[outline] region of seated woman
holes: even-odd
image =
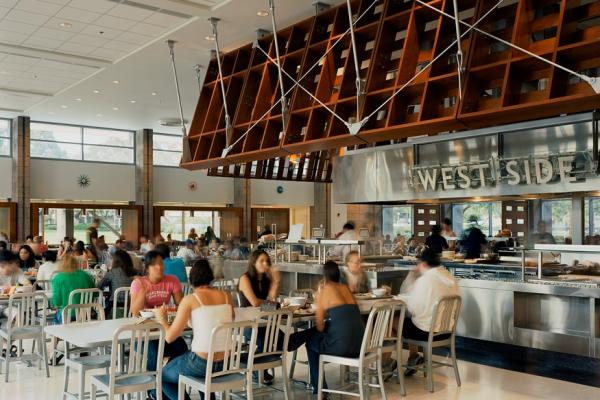
[[[233,301],[231,294],[209,287],[214,278],[212,270],[207,260],[197,260],[191,269],[189,278],[191,286],[195,289],[191,294],[183,298],[178,309],[175,319],[171,325],[167,325],[166,307],[156,308],[155,312],[157,319],[163,326],[166,332],[166,343],[172,343],[179,339],[182,332],[189,324],[193,329],[192,350],[171,360],[164,368],[162,372],[162,383],[163,397],[167,400],[177,400],[179,375],[186,375],[202,380],[206,374],[209,345],[210,346],[212,330],[220,324],[233,321],[234,316]],[[225,338],[219,338],[214,356],[213,371],[221,370],[224,356],[223,350],[225,346]],[[190,399],[187,392],[186,399]],[[205,398],[201,392],[201,398]]]
[[[242,275],[239,280],[238,289],[241,294],[241,307],[257,307],[267,300],[273,301],[277,299],[279,292],[280,278],[280,274],[278,270],[272,267],[271,261],[269,255],[263,250],[255,250],[250,256],[247,272]]]
[[[18,259],[21,270],[27,271],[31,268],[35,267],[35,255],[33,251],[29,245],[24,245],[20,247],[18,254]]]
[[[359,309],[350,290],[347,285],[340,283],[341,275],[338,265],[332,261],[327,261],[323,268],[323,278],[316,296],[316,327],[300,332],[305,336],[311,381],[313,385],[313,393],[317,393],[318,387],[318,377],[319,355],[324,354],[346,357],[355,357],[359,355],[363,338],[364,326]],[[327,387],[325,381],[323,387]]]
[[[58,324],[62,323],[62,309],[68,305],[69,296],[72,291],[78,289],[84,289],[95,288],[95,283],[92,276],[79,268],[79,264],[75,255],[71,252],[66,252],[59,262],[58,274],[57,272],[52,279],[52,303],[54,307],[58,308],[55,319]]]
[[[123,305],[125,300],[122,293],[120,299],[114,299],[114,294],[115,290],[124,287],[130,287],[133,280],[137,273],[133,266],[133,262],[130,255],[125,250],[118,250],[113,254],[110,269],[106,274],[98,285],[99,290],[100,289],[108,288],[110,293],[109,299],[105,308],[105,313],[107,317],[112,315],[113,306]]]
[[[131,309],[132,315],[137,316],[142,309],[153,308],[169,304],[171,298],[178,307],[183,297],[182,287],[178,279],[174,276],[164,274],[163,256],[155,250],[147,252],[144,258],[144,276],[134,280],[131,285]],[[185,342],[182,338],[178,338],[164,346],[164,357],[174,358],[185,353],[188,349]],[[155,371],[157,363],[158,339],[150,342],[147,366],[147,370]]]
[[[280,275],[279,271],[272,267],[271,261],[269,255],[263,250],[255,250],[250,256],[247,272],[241,276],[238,285],[238,289],[241,295],[241,307],[259,307],[264,301],[275,301],[279,295]],[[259,328],[257,338],[257,351],[262,351],[264,343],[265,332],[265,328]],[[273,381],[273,377],[266,371],[264,373],[264,382],[269,384]],[[250,338],[250,331],[245,334]]]

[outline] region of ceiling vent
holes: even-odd
[[[166,118],[158,121],[161,126],[170,127],[180,127],[181,125],[181,119],[179,118]],[[188,121],[184,119],[184,123],[188,124]]]

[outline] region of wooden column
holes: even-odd
[[[143,205],[142,218],[139,222],[142,227],[141,232],[152,237],[154,233],[153,207],[154,203],[153,198],[153,129],[143,129],[136,131],[136,160],[135,171],[136,193],[136,205]]]
[[[255,241],[255,236],[251,221],[251,185],[249,179],[238,178],[234,178],[234,207],[243,209],[242,217],[243,223],[242,235],[246,237],[250,241]]]
[[[309,234],[310,234],[312,228],[316,228],[322,225],[325,230],[325,237],[330,237],[331,233],[331,220],[330,216],[331,204],[331,184],[327,183],[314,183],[314,205],[310,207],[310,226],[308,230]]]
[[[20,116],[12,120],[12,160],[13,166],[12,189],[12,200],[17,206],[17,212],[16,239],[19,243],[25,241],[26,236],[30,233],[31,219],[31,214],[30,199],[31,195],[30,184],[30,170],[31,166],[30,159],[30,118],[25,116]]]

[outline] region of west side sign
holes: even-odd
[[[441,190],[445,191],[459,189],[482,188],[495,186],[499,183],[507,184],[511,186],[522,185],[540,185],[558,182],[568,183],[585,180],[585,175],[594,170],[591,155],[588,151],[558,155],[533,156],[520,158],[494,158],[476,163],[432,166],[415,166],[410,169],[411,183],[414,188],[429,191]]]

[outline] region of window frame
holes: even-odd
[[[7,158],[12,158],[12,138],[13,140],[12,133],[12,124],[10,119],[6,118],[0,118],[0,121],[6,121],[8,125],[8,136],[6,137],[0,137],[3,139],[8,139],[9,146],[8,149],[8,154],[1,154],[0,152],[0,157]]]
[[[179,165],[172,165],[156,164],[154,155],[156,151],[168,153],[176,153],[180,155],[180,160],[183,153],[183,145],[181,151],[172,150],[156,149],[155,146],[155,137],[158,136],[177,137],[183,140],[180,134],[173,134],[158,132],[153,132],[152,137],[152,147],[153,157],[152,159],[154,167],[158,167],[163,168],[163,167],[170,168],[179,168]]]
[[[452,226],[452,230],[457,233],[458,237],[462,235],[464,231],[464,206],[468,204],[483,204],[487,205],[487,210],[486,212],[488,220],[488,232],[482,232],[489,238],[494,236],[496,232],[494,229],[493,216],[493,211],[494,204],[500,204],[503,202],[495,200],[490,201],[485,201],[465,202],[451,203]],[[457,205],[462,207],[463,218],[459,219],[462,221],[463,226],[459,226],[457,221],[459,220],[455,214]],[[503,216],[500,216],[501,221]],[[501,230],[502,225],[501,223],[500,228]]]
[[[383,231],[385,224],[384,220],[385,216],[384,208],[401,208],[405,207],[410,208],[410,220],[409,224],[410,230],[410,235],[406,238],[407,240],[415,234],[414,221],[414,205],[410,204],[398,204],[396,205],[385,205],[382,207],[381,218],[382,233],[384,236],[388,233]],[[396,234],[393,230],[393,221],[391,222],[392,228],[392,234],[390,234],[391,241],[395,241]],[[393,210],[392,213],[393,215]]]
[[[80,148],[81,159],[63,159],[56,157],[45,157],[31,156],[32,159],[49,160],[58,160],[68,162],[79,162],[116,165],[126,165],[130,166],[136,164],[136,138],[135,131],[131,130],[85,125],[70,124],[41,121],[30,121],[30,132],[32,124],[44,124],[49,125],[74,127],[79,128],[80,142],[76,142],[56,141],[40,139],[30,139],[30,149],[31,147],[31,142],[39,142],[78,145]],[[84,133],[85,129],[92,129],[130,133],[132,136],[132,146],[110,145],[102,145],[86,143],[84,141]],[[106,161],[86,160],[84,150],[85,146],[92,146],[110,148],[131,149],[133,158],[131,162],[115,161]]]

